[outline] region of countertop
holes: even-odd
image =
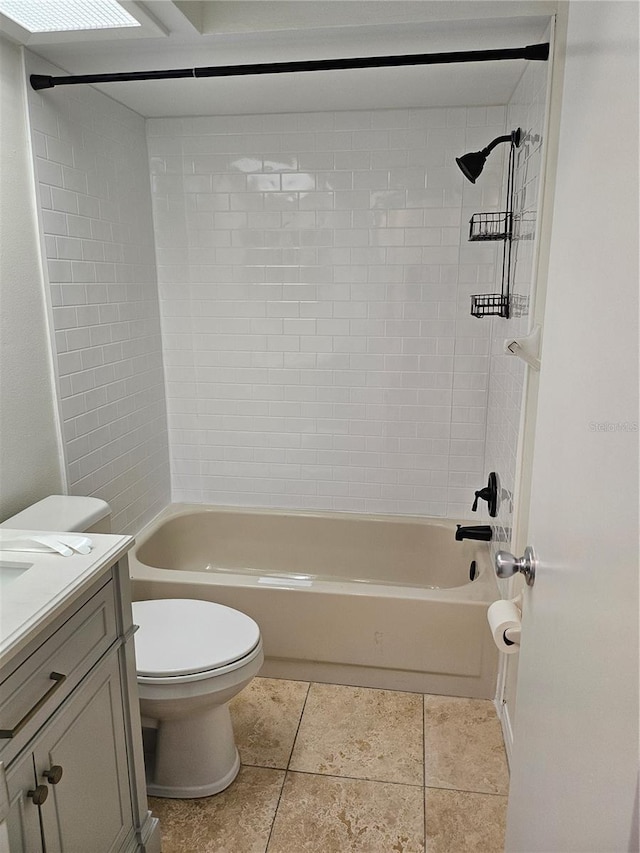
[[[16,538],[35,534],[51,536],[51,531],[28,531],[3,528],[0,540],[0,559],[3,564],[33,564],[27,570],[0,568],[0,668],[4,665],[38,633],[52,621],[133,546],[135,540],[129,536],[86,533],[92,542],[92,551],[86,555],[75,553],[67,558],[55,553],[32,552],[8,550],[1,543],[15,533]]]

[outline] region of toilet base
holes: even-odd
[[[240,766],[240,758],[235,744],[228,704],[223,704],[190,716],[158,721],[155,749],[147,764],[147,791],[150,796],[187,799],[211,796],[220,792],[229,786],[237,776]]]
[[[188,799],[206,797],[219,793],[228,787],[235,780],[240,768],[240,757],[236,748],[236,760],[227,774],[216,782],[208,785],[193,787],[174,787],[155,784],[153,781],[147,780],[147,795],[162,798],[175,798],[179,799],[184,798]]]

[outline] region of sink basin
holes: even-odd
[[[9,584],[31,568],[34,564],[30,562],[18,561],[0,560],[0,589]]]

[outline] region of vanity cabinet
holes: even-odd
[[[32,802],[29,796],[29,791],[35,788],[34,777],[33,757],[31,753],[27,753],[12,764],[6,774],[10,810],[6,818],[10,853],[40,853],[42,849],[39,815],[38,809]]]
[[[103,573],[42,635],[35,638],[17,659],[0,671],[0,759],[5,767],[10,810],[6,819],[10,853],[159,853],[159,829],[147,808],[130,605],[127,562],[125,556]]]

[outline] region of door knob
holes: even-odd
[[[527,585],[532,586],[535,580],[535,573],[537,565],[537,559],[534,551],[531,546],[526,546],[523,557],[518,559],[508,552],[504,551],[497,552],[495,559],[495,567],[496,573],[499,578],[509,578],[519,572],[524,575]]]

